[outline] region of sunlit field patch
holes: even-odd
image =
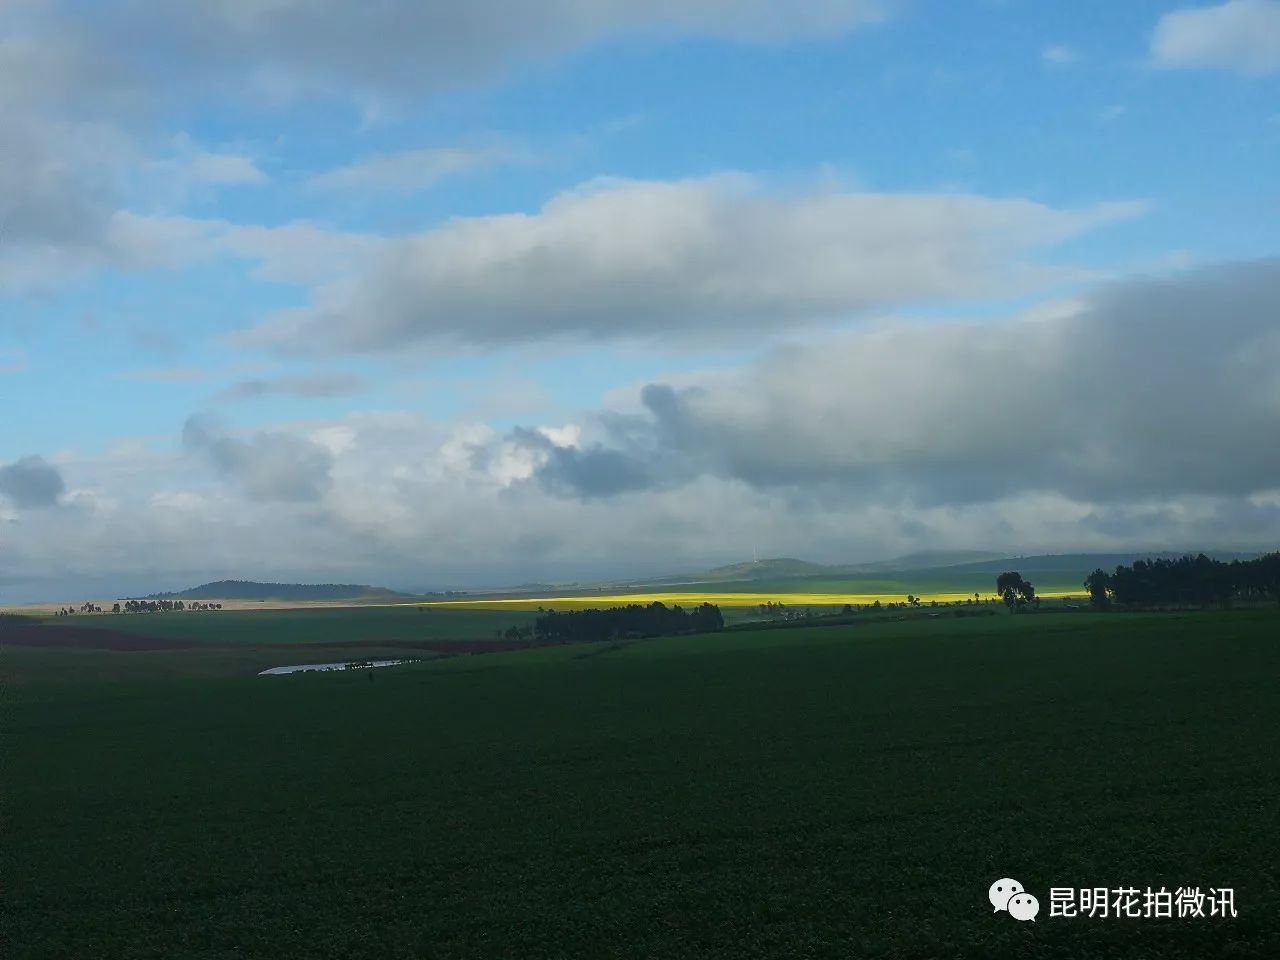
[[[665,593],[624,593],[561,597],[517,598],[428,602],[420,606],[460,609],[482,609],[498,607],[529,612],[538,609],[574,609],[660,602],[668,605],[695,606],[704,602],[731,608],[749,608],[768,603],[781,603],[789,607],[841,607],[846,604],[862,606],[879,601],[883,604],[906,601],[906,593],[792,593],[786,592],[764,593],[669,592]],[[922,604],[963,602],[973,599],[973,593],[933,593],[916,595]],[[1048,591],[1039,595],[1046,599],[1083,598],[1083,592]],[[983,595],[982,600],[993,599],[993,595]]]

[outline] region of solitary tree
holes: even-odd
[[[1014,571],[1009,571],[999,575],[996,582],[996,590],[1008,608],[1012,611],[1016,605],[1024,582],[1020,574]]]
[[[1108,607],[1110,603],[1108,591],[1111,577],[1103,570],[1099,568],[1094,571],[1084,580],[1083,584],[1089,594],[1091,603],[1095,608],[1104,609]]]
[[[1030,604],[1034,602],[1038,599],[1035,594],[1035,587],[1028,581],[1024,580],[1018,585],[1019,601],[1020,604]]]

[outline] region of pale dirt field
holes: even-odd
[[[263,601],[214,599],[200,602],[221,603],[223,611],[234,610],[271,610],[321,608],[348,608],[370,606],[395,606],[412,604],[365,603],[347,600],[325,601],[301,601],[271,600]],[[0,612],[35,616],[55,614],[59,608],[77,608],[87,601],[101,607],[106,611],[110,611],[113,603],[117,602],[116,598],[86,600],[82,598],[76,601],[52,602],[29,604],[0,605]]]

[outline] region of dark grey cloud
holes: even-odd
[[[24,118],[8,118],[9,122],[0,125],[0,242],[12,246],[18,242],[34,244],[94,244],[100,242],[107,228],[111,209],[106,202],[111,186],[94,176],[90,168],[67,162],[75,144],[76,132],[63,128],[56,128]]]
[[[18,508],[36,508],[55,506],[67,488],[59,470],[38,455],[25,457],[0,468],[0,493]]]
[[[1227,545],[1256,543],[1266,550],[1274,549],[1280,541],[1280,503],[1256,503],[1242,497],[1217,497],[1206,500],[1197,511],[1189,515],[1181,503],[1101,504],[1091,510],[1079,523],[1085,533],[1100,533],[1112,542],[1135,544],[1161,549],[1184,550],[1190,545],[1203,544]]]
[[[320,500],[330,487],[333,458],[328,450],[304,438],[281,432],[259,431],[244,439],[227,434],[205,417],[188,418],[183,431],[183,443],[186,451],[205,455],[222,477],[237,484],[250,500],[306,502]]]
[[[652,487],[657,479],[645,461],[634,453],[606,447],[598,444],[582,448],[557,445],[541,432],[517,427],[510,436],[517,445],[541,454],[542,461],[536,473],[537,480],[547,491],[557,495],[579,497],[586,499],[611,496]]]
[[[235,401],[273,395],[287,396],[299,398],[325,398],[350,395],[362,389],[365,384],[362,378],[345,374],[318,374],[313,375],[272,378],[259,378],[243,380],[220,392],[217,397],[222,400]]]
[[[123,130],[135,116],[139,101],[127,66],[110,47],[98,44],[73,22],[60,19],[49,3],[0,3],[0,290],[40,287],[47,276],[88,261],[119,260],[125,252],[113,220],[127,164],[137,159],[131,139]]]
[[[105,46],[114,44],[138,57],[148,72],[218,81],[219,86],[257,86],[283,94],[317,92],[415,96],[492,79],[513,64],[560,54],[623,32],[711,35],[770,41],[839,33],[884,14],[889,4],[880,0],[580,0],[385,0],[357,5],[341,0],[216,0],[178,7],[163,0],[133,0],[74,8],[103,34]]]
[[[945,323],[898,325],[833,338],[819,345],[777,351],[751,370],[695,387],[647,386],[641,393],[644,415],[594,417],[594,446],[563,456],[628,466],[629,491],[643,478],[652,489],[707,474],[764,488],[790,487],[825,496],[937,505],[979,503],[1027,493],[1054,493],[1086,501],[1162,500],[1185,495],[1241,497],[1280,486],[1280,368],[1280,259],[1216,266],[1169,277],[1137,279],[1101,288],[1083,305],[1063,315],[1001,323]],[[602,496],[591,473],[567,468],[557,448],[545,456],[534,477],[553,491]],[[1107,532],[1123,532],[1125,516],[1096,519]]]

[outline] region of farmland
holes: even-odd
[[[188,616],[180,624],[221,623],[196,647],[147,651],[1,649],[0,670],[8,680],[21,660],[23,682],[5,684],[6,934],[13,957],[758,957],[1039,956],[1274,957],[1280,942],[1280,884],[1268,844],[1280,830],[1275,756],[1280,748],[1277,611],[1107,615],[1048,613],[715,634],[438,659],[377,672],[267,678],[154,671],[148,657],[255,656],[274,638],[291,655],[317,649],[313,638],[391,641],[416,621],[426,635],[460,628],[432,620],[443,612],[375,608],[333,621],[289,619],[312,611]],[[1238,917],[1103,921],[1047,917],[1049,886],[1233,886]],[[1036,924],[991,914],[986,887],[997,876],[1015,876],[1042,899]],[[175,630],[159,616],[97,619],[160,632]],[[258,631],[256,644],[228,639],[229,624]],[[79,671],[52,682],[71,656],[83,656]]]
[[[909,595],[906,591],[895,593],[881,591],[872,593],[777,591],[756,591],[735,592],[683,592],[657,591],[649,593],[607,593],[573,596],[522,597],[430,602],[421,606],[442,610],[500,611],[535,611],[541,608],[574,609],[660,602],[669,605],[695,606],[705,602],[723,607],[749,610],[771,602],[796,607],[840,607],[846,604],[866,605],[876,602],[901,602]],[[973,593],[944,592],[918,595],[923,603],[962,603],[973,598]],[[1064,590],[1038,594],[1046,599],[1083,598],[1082,590],[1068,591]]]
[[[965,601],[977,593],[984,597],[991,597],[996,576],[989,572],[952,571],[943,569],[906,572],[889,576],[829,577],[798,577],[643,586],[620,589],[602,588],[543,592],[535,595],[500,595],[433,602],[439,609],[486,609],[501,604],[509,609],[536,610],[540,605],[560,608],[660,601],[687,605],[708,602],[731,608],[746,608],[768,602],[780,602],[793,606],[840,606],[846,603],[859,604],[898,602],[913,594],[927,603]],[[1080,597],[1085,593],[1081,582],[1087,570],[1077,575],[1061,571],[1028,569],[1022,572],[1036,585],[1038,594],[1046,598]]]

